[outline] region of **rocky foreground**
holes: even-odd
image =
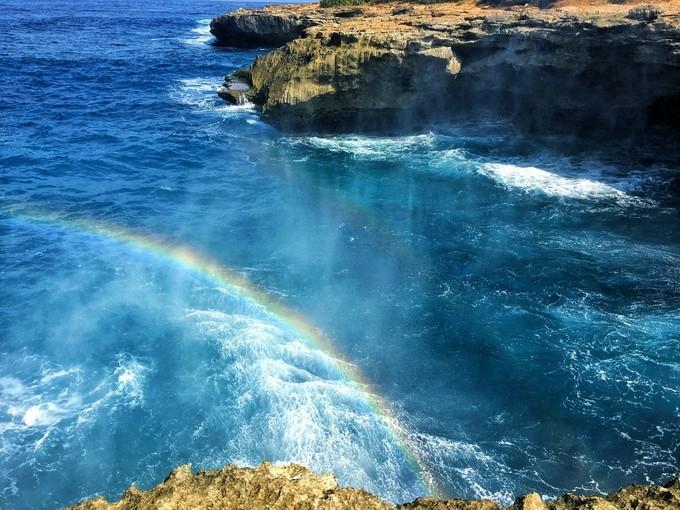
[[[172,472],[164,482],[146,492],[133,487],[127,490],[119,502],[110,503],[103,499],[95,499],[70,507],[71,510],[159,510],[163,509],[224,510],[293,510],[394,510],[502,510],[497,504],[489,500],[466,500],[458,499],[442,500],[423,498],[394,507],[364,490],[339,487],[332,475],[319,476],[299,465],[274,466],[264,463],[257,468],[241,468],[230,465],[221,470],[192,473],[190,465],[181,466]],[[662,486],[630,486],[604,497],[583,496],[567,494],[554,501],[544,502],[540,496],[534,493],[518,498],[508,510],[680,510],[680,477]]]
[[[465,1],[441,4],[383,3],[321,9],[318,4],[267,7],[259,10],[239,10],[214,18],[210,29],[221,45],[236,47],[272,47],[277,49],[255,59],[251,67],[228,78],[219,95],[232,103],[250,99],[261,107],[264,118],[283,129],[329,131],[370,131],[410,127],[435,120],[509,119],[519,129],[613,136],[646,134],[652,130],[680,132],[680,3],[675,0],[653,4],[597,4],[573,5],[574,0],[565,0],[546,9],[529,5],[506,7],[482,5]]]

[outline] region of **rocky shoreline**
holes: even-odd
[[[110,503],[101,497],[68,507],[72,510],[159,510],[163,509],[224,510],[308,510],[502,510],[501,506],[490,500],[478,500],[419,498],[412,502],[394,506],[363,490],[339,487],[333,475],[317,475],[304,467],[293,464],[278,467],[265,463],[256,468],[242,468],[229,465],[220,470],[193,473],[189,464],[176,469],[160,484],[148,491],[141,491],[134,486],[127,490],[118,502]],[[520,497],[506,510],[680,510],[680,477],[661,485],[632,485],[606,496],[587,496],[566,494],[556,500],[544,501],[536,492]]]
[[[260,106],[264,118],[281,129],[341,132],[409,129],[434,121],[505,119],[521,130],[592,135],[641,137],[655,131],[680,133],[680,9],[677,1],[648,5],[628,4],[572,5],[563,2],[546,10],[529,5],[502,8],[464,2],[439,4],[384,3],[321,9],[318,4],[267,7],[259,10],[239,10],[214,18],[210,29],[221,45],[241,47],[275,47],[225,84],[219,94],[231,103],[246,98]]]

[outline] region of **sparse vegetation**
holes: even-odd
[[[328,7],[343,6],[354,6],[363,4],[368,2],[364,0],[320,0],[320,6],[324,8]]]
[[[342,6],[355,6],[370,3],[386,3],[390,0],[320,0],[320,5],[322,8]],[[434,4],[450,2],[455,0],[411,0],[411,3],[426,4]]]
[[[628,13],[626,17],[635,20],[645,22],[651,22],[657,19],[661,14],[661,9],[656,6],[647,4],[632,8]]]

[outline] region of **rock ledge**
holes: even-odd
[[[118,502],[110,503],[102,498],[86,501],[70,507],[70,510],[153,510],[178,509],[207,510],[357,510],[502,510],[494,501],[478,500],[420,498],[410,503],[394,506],[363,490],[339,487],[333,475],[317,475],[303,466],[292,464],[277,467],[266,462],[256,468],[242,468],[230,465],[220,470],[204,471],[193,474],[190,465],[179,466],[160,484],[148,491],[141,491],[133,486],[126,491]],[[536,493],[518,498],[507,510],[680,510],[680,477],[662,486],[633,485],[604,497],[567,494],[556,500],[546,502]]]

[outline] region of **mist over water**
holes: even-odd
[[[211,16],[244,4],[200,0],[168,2],[11,2],[0,14],[0,485],[0,505],[7,509],[54,508],[97,494],[116,499],[132,482],[145,489],[161,481],[173,467],[190,461],[197,468],[296,461],[397,502],[415,498],[426,490],[419,470],[429,473],[446,496],[493,498],[505,504],[521,492],[608,491],[630,482],[660,482],[680,472],[680,206],[669,184],[678,171],[674,156],[655,162],[637,148],[566,145],[559,141],[518,139],[503,125],[437,126],[427,133],[393,137],[286,135],[266,126],[252,106],[229,107],[214,95],[225,74],[250,62],[259,51],[226,51],[213,47],[206,27]],[[229,286],[148,249],[77,227],[81,219],[187,248],[242,275],[274,301],[296,311],[331,341],[343,360],[311,343],[286,318]],[[62,218],[61,224],[15,213],[25,207]],[[343,365],[348,362],[371,386],[349,379]],[[371,404],[370,392],[390,406],[388,415]]]

